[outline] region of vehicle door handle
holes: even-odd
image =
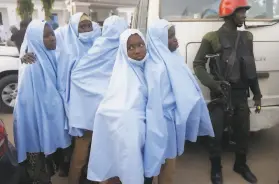
[[[260,79],[265,79],[269,78],[270,75],[269,72],[257,72],[257,77]]]

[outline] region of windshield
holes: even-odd
[[[160,17],[166,19],[207,19],[218,18],[218,14],[219,4],[221,0],[160,0]],[[279,17],[279,0],[248,0],[252,7],[247,13],[247,19],[271,19]]]

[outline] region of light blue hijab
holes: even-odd
[[[57,70],[55,52],[46,49],[43,42],[43,33],[46,22],[37,20],[33,20],[29,25],[26,34],[28,51],[36,54],[37,59],[36,63],[26,66],[18,92],[17,101],[14,111],[14,130],[15,142],[18,152],[18,159],[19,163],[24,161],[26,158],[26,153],[37,153],[42,152],[46,155],[49,155],[53,153],[59,148],[67,148],[71,143],[70,137],[64,129],[66,118],[64,111],[63,102],[57,88]]]
[[[119,46],[119,40],[120,34],[129,27],[124,19],[117,16],[111,16],[105,20],[103,28],[102,36],[97,39],[92,47],[85,56],[80,59],[73,68],[71,78],[70,92],[70,96],[68,100],[69,106],[69,118],[70,134],[74,136],[83,136],[83,130],[93,130],[93,125],[96,111],[107,90],[107,89],[115,61],[117,50]]]
[[[126,30],[121,36],[119,49],[117,53],[115,64],[107,92],[97,111],[95,119],[93,135],[87,176],[89,180],[96,181],[104,181],[113,177],[118,176],[123,184],[144,184],[143,153],[143,149],[145,137],[145,112],[147,100],[147,88],[144,76],[144,65],[148,57],[148,55],[141,61],[134,60],[128,57],[127,50],[127,42],[130,36],[134,34],[139,34],[144,41],[143,35],[137,30]]]
[[[72,69],[75,64],[79,59],[85,55],[92,46],[95,40],[101,35],[101,31],[100,26],[96,23],[92,21],[93,31],[84,33],[78,33],[78,28],[80,21],[81,17],[85,13],[75,13],[71,18],[68,25],[64,26],[57,30],[55,32],[57,39],[57,47],[56,52],[57,64],[57,68],[58,88],[63,100],[67,116],[69,118],[68,106],[68,102],[70,91],[70,77]],[[83,34],[87,35],[87,39],[79,37]]]
[[[24,39],[20,49],[19,57],[20,59],[18,60],[19,62],[18,78],[18,85],[19,87],[22,79],[23,74],[25,70],[26,65],[22,64],[21,59],[26,53],[27,45],[27,37],[25,33],[24,38]]]
[[[180,155],[184,152],[184,146],[185,140],[196,141],[198,135],[207,135],[214,136],[214,135],[208,111],[200,90],[192,74],[184,63],[183,58],[176,52],[172,53],[168,47],[168,35],[169,23],[165,20],[158,20],[151,25],[148,29],[147,36],[148,49],[152,62],[147,62],[145,66],[145,75],[148,86],[148,100],[146,114],[147,128],[145,150],[145,174],[148,178],[159,174],[161,165],[168,158],[173,158]],[[169,85],[169,91],[165,90]],[[170,145],[170,140],[174,141]]]
[[[56,52],[57,60],[55,61],[58,61],[64,48],[64,36],[67,28],[67,24],[66,26],[60,27],[59,28],[55,30],[56,42]],[[23,42],[20,49],[20,54],[19,58],[22,58],[26,53],[27,45],[27,41],[26,34],[25,34]],[[25,67],[25,65],[21,63],[21,60],[19,60],[19,76],[18,74],[19,81],[19,85],[21,81],[21,77],[24,71]],[[64,70],[61,72],[64,73]],[[60,63],[57,64],[61,64],[61,61]],[[68,54],[67,57],[69,57]]]
[[[56,48],[57,50],[64,49],[66,48],[63,48],[64,44],[64,39],[68,25],[64,25],[66,26],[58,27],[55,31],[56,40],[57,44],[57,48]]]
[[[97,23],[93,23],[93,31],[84,33],[79,33],[78,30],[79,25],[81,17],[85,14],[83,13],[77,13],[73,15],[72,15],[66,30],[65,31],[64,44],[64,49],[68,51],[71,55],[71,60],[76,61],[83,57],[86,52],[91,48],[96,38],[97,38],[101,35],[101,31],[100,27]],[[74,62],[69,61],[72,63]]]

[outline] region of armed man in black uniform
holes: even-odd
[[[235,161],[233,170],[240,175],[247,181],[251,183],[257,183],[257,178],[250,170],[246,162],[248,142],[250,127],[250,111],[248,106],[249,88],[253,92],[256,109],[256,113],[259,113],[261,109],[261,100],[262,96],[260,90],[257,76],[253,50],[253,34],[247,31],[237,31],[237,27],[242,27],[245,22],[246,16],[246,11],[251,8],[246,0],[222,0],[219,9],[219,15],[225,22],[219,30],[207,33],[203,38],[202,42],[195,59],[194,64],[194,70],[201,83],[210,89],[212,102],[208,105],[215,134],[215,138],[209,139],[209,148],[211,164],[211,180],[213,184],[223,184],[221,160],[221,144],[224,129],[227,127],[232,129],[235,144]],[[206,62],[209,62],[210,73],[206,72]],[[221,101],[215,100],[220,98]]]

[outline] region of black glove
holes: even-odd
[[[255,108],[255,113],[260,113],[261,111],[261,99],[254,99],[254,103],[255,101],[254,105],[256,109]]]
[[[222,95],[223,93],[222,86],[221,88],[222,82],[223,81],[215,81],[214,85],[211,89],[214,93],[218,95]]]

